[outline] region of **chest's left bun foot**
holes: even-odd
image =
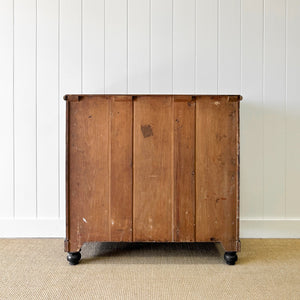
[[[67,256],[67,261],[68,261],[70,265],[77,265],[79,262],[81,258],[81,256],[80,252],[69,252]]]

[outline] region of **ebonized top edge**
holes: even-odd
[[[82,97],[95,97],[99,96],[116,97],[136,97],[149,96],[153,97],[158,96],[168,96],[181,97],[179,96],[186,97],[199,97],[197,98],[206,97],[210,97],[213,99],[228,97],[228,101],[233,102],[241,101],[244,98],[240,95],[233,95],[229,94],[225,95],[224,94],[220,95],[216,95],[198,94],[67,94],[63,96],[63,99],[67,101],[80,101],[79,99]]]

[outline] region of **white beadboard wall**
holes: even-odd
[[[298,89],[300,85],[300,0],[54,0],[0,0],[0,83],[1,99],[0,122],[0,237],[63,237],[65,233],[65,103],[61,97],[67,93],[127,93],[242,94],[244,98],[241,105],[241,237],[300,237],[300,103]]]

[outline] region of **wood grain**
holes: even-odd
[[[226,251],[236,251],[238,246],[237,244],[238,236],[238,201],[238,141],[238,108],[239,102],[228,102],[226,97],[221,97],[217,100],[209,96],[201,97],[196,103],[196,116],[197,120],[196,125],[196,241],[221,241]]]
[[[110,239],[112,241],[132,241],[132,96],[118,96],[116,97],[111,97],[107,100],[111,103],[111,124],[110,130],[111,134],[110,138],[111,142],[111,150],[110,163],[111,167],[110,180],[110,224],[111,228]]]
[[[69,182],[68,195],[69,200],[68,217],[70,230],[69,239],[70,246],[69,251],[78,251],[83,243],[89,241],[109,241],[109,178],[109,113],[109,102],[103,97],[95,97],[77,102],[69,102],[69,129],[68,178]]]
[[[174,185],[175,189],[174,200],[174,220],[175,225],[174,232],[175,241],[180,242],[186,242],[195,241],[195,101],[193,101],[191,96],[175,96],[174,103],[174,160],[175,172]]]
[[[133,163],[134,182],[133,203],[133,241],[172,241],[173,191],[174,178],[173,165],[173,98],[169,96],[149,97],[138,97],[134,102],[134,137],[133,154],[134,158]]]

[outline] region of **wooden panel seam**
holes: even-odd
[[[194,180],[194,220],[194,242],[197,242],[196,236],[197,224],[196,225],[197,219],[197,177],[196,161],[197,153],[197,111],[197,97],[195,97],[195,101],[194,118],[194,160],[194,171],[195,175]]]
[[[172,187],[172,194],[173,192],[172,199],[172,218],[171,227],[172,237],[172,241],[175,241],[176,233],[173,231],[177,230],[176,226],[175,225],[176,215],[175,215],[177,207],[176,196],[176,178],[175,165],[176,167],[175,160],[175,122],[174,118],[175,102],[175,98],[173,95],[171,98],[172,102],[171,103],[172,114],[171,112],[172,133],[171,152],[172,150],[172,170],[173,174]]]
[[[134,96],[131,96],[132,114],[131,118],[132,118],[131,126],[132,142],[131,140],[132,147],[132,151],[131,149],[132,155],[131,161],[132,183],[131,189],[132,197],[132,210],[131,217],[132,215],[131,228],[131,241],[134,242],[134,227],[135,229],[134,222],[135,218],[134,217],[134,127],[135,129],[134,124],[135,120],[134,115]]]
[[[135,143],[135,131],[134,133],[135,125],[135,118],[134,101],[136,96],[132,96],[132,242],[136,241],[135,240],[135,211],[134,206],[135,208],[135,203],[134,182],[134,174],[135,174],[134,170],[135,160],[134,162],[135,153],[134,155]]]
[[[108,123],[109,121],[108,128],[108,166],[109,164],[108,173],[109,171],[108,180],[108,187],[109,185],[108,194],[109,192],[108,201],[109,201],[108,208],[109,212],[108,213],[109,233],[109,240],[112,241],[111,224],[111,146],[112,142],[111,139],[111,131],[112,125],[111,127],[112,119],[111,121],[112,116],[111,111],[112,103],[113,99],[111,97],[109,98],[108,99]]]

